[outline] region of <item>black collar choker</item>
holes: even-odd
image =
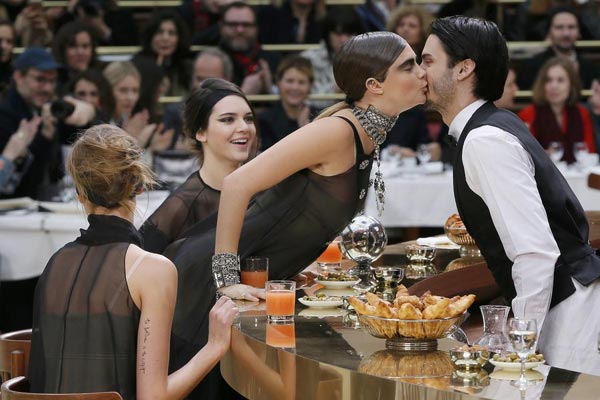
[[[398,116],[389,116],[383,113],[370,104],[367,109],[363,110],[354,105],[352,112],[366,132],[370,138],[374,145],[373,156],[377,164],[377,170],[374,177],[369,183],[373,185],[376,196],[376,202],[379,218],[384,211],[385,195],[385,187],[382,174],[380,168],[380,145],[385,141],[387,134],[393,127],[397,120]]]

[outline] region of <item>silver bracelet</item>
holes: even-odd
[[[212,255],[212,269],[214,282],[217,289],[227,286],[235,285],[240,283],[240,260],[238,255],[233,253],[220,253]]]

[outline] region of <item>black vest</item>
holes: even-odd
[[[479,108],[468,121],[458,141],[457,154],[453,175],[455,199],[459,213],[467,229],[477,243],[496,281],[501,288],[506,300],[510,302],[517,295],[511,275],[512,263],[507,256],[486,205],[482,199],[470,189],[466,181],[464,166],[462,160],[462,152],[465,139],[473,129],[486,125],[497,127],[515,136],[532,158],[535,168],[535,182],[548,218],[550,228],[561,253],[555,266],[553,291],[550,308],[554,306],[571,295],[576,290],[571,277],[586,286],[600,276],[600,258],[595,255],[595,250],[589,246],[588,236],[589,228],[583,209],[566,181],[546,154],[544,150],[519,118],[511,112],[497,108],[489,102]],[[512,229],[519,229],[518,222]]]

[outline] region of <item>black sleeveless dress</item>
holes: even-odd
[[[141,245],[141,237],[133,225],[124,219],[113,216],[90,215],[88,219],[90,224],[88,230],[81,230],[81,236],[58,251],[50,260],[39,280],[35,293],[32,343],[29,366],[29,377],[32,392],[57,393],[116,391],[125,399],[135,400],[136,394],[136,370],[137,336],[140,313],[132,299],[126,282],[125,255],[130,244]]]
[[[273,187],[257,195],[247,209],[239,244],[239,254],[242,259],[251,256],[264,256],[269,258],[269,279],[289,279],[301,271],[318,257],[324,250],[329,242],[334,239],[363,207],[368,186],[373,156],[365,155],[358,132],[350,120],[341,117],[353,128],[356,153],[356,164],[348,170],[335,176],[323,176],[306,169],[297,172]],[[209,311],[215,301],[216,291],[212,276],[211,261],[215,246],[216,214],[192,228],[185,234],[186,238],[175,242],[163,253],[174,262],[178,271],[178,293],[173,324],[171,356],[171,371],[181,367],[207,342]],[[209,377],[203,381],[203,398],[210,390]]]
[[[219,209],[220,191],[209,186],[201,179],[199,171],[194,171],[183,184],[174,191],[144,223],[140,229],[143,239],[145,250],[155,253],[161,254],[169,244],[181,238],[186,231],[213,214]]]

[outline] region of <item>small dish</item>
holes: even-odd
[[[502,369],[507,370],[519,371],[521,367],[521,362],[506,362],[496,361],[490,358],[489,362],[493,365],[497,367]],[[545,361],[538,361],[534,362],[525,362],[525,369],[527,370],[535,368],[545,364]]]
[[[360,280],[342,281],[326,280],[316,279],[316,282],[321,285],[327,288],[333,289],[340,288],[345,288],[350,287],[358,283],[359,281]]]
[[[297,300],[302,304],[308,307],[313,308],[325,309],[326,308],[333,308],[341,306],[343,303],[342,299],[337,297],[334,299],[331,298],[327,300],[311,300],[300,298]]]

